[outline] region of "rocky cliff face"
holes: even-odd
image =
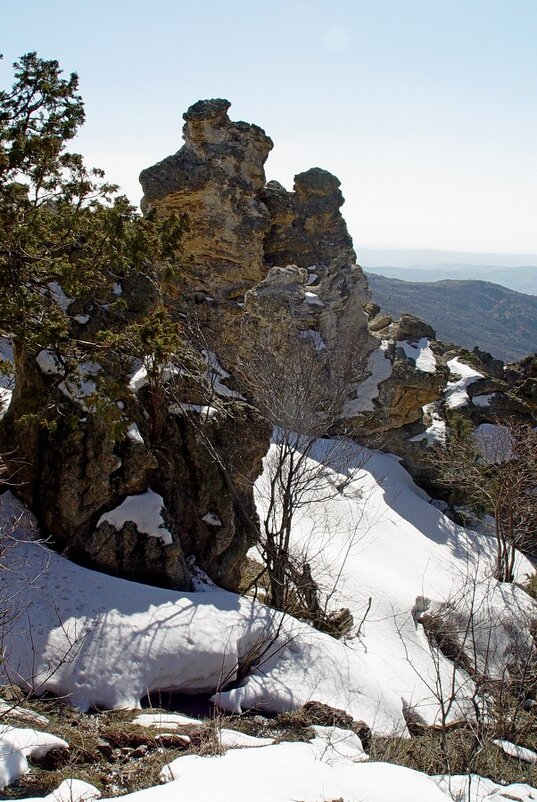
[[[129,387],[129,377],[107,372],[107,378],[116,380],[117,404],[114,416],[98,410],[92,398],[68,398],[58,387],[58,376],[44,372],[33,355],[16,354],[17,378],[12,401],[0,425],[0,451],[13,488],[35,514],[44,533],[67,555],[115,575],[178,589],[189,589],[191,581],[187,558],[191,557],[222,587],[235,588],[239,582],[241,560],[255,540],[256,518],[252,485],[259,474],[269,435],[268,427],[251,406],[232,398],[212,400],[215,394],[211,378],[200,374],[194,384],[190,377],[173,376],[173,384],[162,382],[163,400],[157,435],[154,424],[154,410],[148,386]],[[127,499],[150,490],[162,496],[161,514],[166,524],[166,537],[150,536],[136,515],[118,527],[100,519]],[[43,424],[52,410],[51,425]]]
[[[183,130],[185,144],[178,152],[142,172],[140,178],[144,193],[142,207],[145,212],[153,209],[163,216],[175,212],[188,215],[188,227],[182,243],[184,269],[180,284],[176,288],[181,298],[204,300],[209,296],[219,301],[241,300],[245,290],[264,277],[263,241],[270,224],[269,212],[259,196],[265,182],[264,164],[273,144],[261,128],[241,122],[231,122],[227,114],[230,104],[227,100],[217,99],[197,102],[184,114],[185,124]]]
[[[340,208],[343,203],[339,179],[318,167],[295,176],[294,190],[289,192],[276,182],[264,183],[264,163],[273,143],[259,127],[228,120],[228,100],[199,101],[185,113],[184,145],[179,152],[142,172],[140,178],[144,192],[143,207],[165,215],[173,211],[188,216],[189,230],[183,244],[184,277],[171,292],[185,303],[195,304],[196,321],[206,340],[231,372],[240,379],[241,369],[262,338],[274,344],[301,336],[304,350],[327,351],[329,364],[353,363],[353,355],[363,357],[375,346],[367,331],[367,317],[363,308],[369,299],[367,283],[356,257]]]
[[[163,399],[156,428],[154,400],[148,388],[132,386],[127,372],[103,365],[102,372],[116,390],[111,402],[117,413],[113,423],[97,414],[92,405],[61,392],[61,376],[39,368],[39,355],[16,353],[17,383],[12,402],[0,428],[0,447],[17,490],[61,548],[112,573],[180,588],[190,587],[189,556],[218,584],[231,588],[237,586],[241,562],[255,538],[257,522],[252,489],[269,443],[270,421],[259,416],[263,405],[247,372],[265,349],[270,367],[296,377],[298,363],[313,385],[322,385],[318,406],[325,410],[332,403],[331,430],[350,432],[358,439],[400,454],[415,473],[421,471],[423,453],[450,416],[448,376],[454,354],[435,341],[433,328],[408,314],[395,323],[373,304],[341,212],[343,199],[338,178],[316,167],[296,176],[292,192],[273,181],[265,185],[264,164],[273,144],[260,127],[228,119],[228,100],[208,100],[196,103],[184,114],[184,146],[175,154],[142,172],[143,209],[158,215],[185,214],[188,224],[181,251],[182,273],[166,284],[166,301],[183,324],[189,350],[197,355],[194,371],[173,371],[162,379]],[[484,373],[469,386],[467,412],[476,423],[506,407],[523,419],[535,400],[535,377],[525,365],[502,378],[502,365],[473,354]],[[128,520],[118,527],[100,519],[130,496],[150,490],[161,495],[168,538],[150,537]],[[126,315],[143,315],[152,302],[150,283],[142,277],[124,295]],[[42,426],[43,411],[50,407],[57,411],[54,426]],[[83,333],[91,339],[91,322]],[[108,313],[102,304],[101,324]]]

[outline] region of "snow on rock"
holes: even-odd
[[[253,736],[234,730],[223,728],[218,733],[218,738],[220,746],[224,749],[245,748],[257,748],[273,744],[273,739]]]
[[[87,314],[76,314],[73,319],[78,323],[82,325],[86,324],[90,319],[90,316]]]
[[[8,362],[12,364],[14,363],[13,345],[12,340],[4,336],[0,336],[0,360]],[[3,381],[4,379],[0,380]]]
[[[101,792],[94,786],[87,782],[76,779],[66,779],[51,793],[43,797],[39,797],[33,798],[25,797],[25,802],[87,802],[101,797]]]
[[[40,732],[34,729],[24,729],[7,726],[0,726],[0,790],[18,779],[29,770],[27,758],[41,758],[54,748],[68,749],[68,745],[66,741],[48,733]]]
[[[160,778],[168,784],[158,789],[151,789],[151,799],[160,802],[176,799],[209,799],[214,802],[289,802],[296,800],[303,802],[343,799],[348,802],[446,802],[451,799],[426,775],[407,768],[385,763],[354,762],[353,758],[342,753],[340,744],[317,737],[310,743],[284,743],[253,749],[232,749],[222,756],[202,757],[184,755],[165,766]]]
[[[51,296],[54,301],[64,312],[68,311],[69,306],[76,300],[68,297],[61,286],[57,281],[52,281],[47,284]]]
[[[344,763],[350,761],[355,762],[362,762],[368,760],[369,758],[362,745],[361,739],[353,731],[340,728],[336,726],[323,726],[315,725],[311,728],[315,731],[315,738],[312,743],[321,746],[324,742],[325,748],[325,759],[328,764],[332,766],[338,763]]]
[[[505,754],[518,760],[532,764],[537,763],[537,753],[532,750],[515,744],[509,741],[500,739],[497,739],[492,742],[499,747]]]
[[[154,357],[150,355],[146,355],[142,360],[134,360],[135,368],[129,379],[128,388],[135,393],[148,384],[148,371],[154,367]],[[175,376],[179,376],[183,374],[183,370],[177,365],[171,361],[166,364],[159,367],[159,378],[164,382],[171,381]]]
[[[436,360],[433,352],[429,346],[429,338],[422,338],[415,344],[405,340],[396,342],[396,347],[401,348],[404,352],[406,357],[415,362],[416,369],[423,372],[432,373],[436,373]]]
[[[61,359],[58,354],[50,349],[43,349],[36,355],[36,362],[41,371],[45,375],[63,375],[64,367]]]
[[[202,350],[202,353],[208,365],[208,369],[205,376],[215,392],[221,397],[235,399],[245,401],[245,397],[238,392],[226,386],[223,382],[223,380],[230,378],[230,374],[221,366],[215,353],[209,350]]]
[[[480,407],[489,407],[491,402],[497,395],[497,393],[492,393],[490,394],[485,394],[477,395],[473,396],[471,400],[474,405]]]
[[[22,569],[0,573],[0,590],[16,600],[19,613],[6,637],[6,671],[17,671],[24,685],[58,693],[84,709],[93,704],[109,708],[135,706],[146,693],[157,689],[210,694],[224,709],[237,713],[252,707],[278,712],[293,709],[310,700],[323,702],[365,721],[378,734],[407,733],[403,711],[410,707],[428,723],[437,722],[442,701],[455,685],[457,695],[451,717],[459,718],[474,687],[469,677],[441,655],[433,653],[417,614],[416,597],[423,597],[422,610],[455,599],[460,616],[478,612],[475,647],[481,655],[494,643],[492,672],[503,672],[512,653],[513,639],[532,638],[524,617],[534,617],[534,602],[515,584],[501,584],[492,579],[496,558],[495,540],[457,525],[432,506],[399,463],[387,455],[367,451],[346,440],[340,465],[332,441],[318,441],[307,463],[319,477],[319,466],[325,464],[336,484],[347,481],[346,493],[326,494],[326,480],[312,486],[294,523],[291,547],[309,559],[313,575],[323,591],[331,594],[331,608],[349,607],[355,622],[361,622],[371,597],[371,607],[359,633],[354,629],[343,643],[289,617],[285,617],[250,598],[242,597],[207,584],[195,583],[197,592],[186,593],[152,587],[89,571],[28,540],[28,525],[18,522],[21,541],[9,554]],[[269,478],[266,471],[256,484],[256,499],[261,518],[267,503]],[[22,507],[6,492],[0,500],[4,507],[4,520],[19,520]],[[261,662],[234,688],[238,667],[262,652]],[[515,572],[520,579],[534,571],[528,561],[519,554]],[[158,534],[161,501],[158,496],[152,525]],[[122,515],[121,522],[138,515]]]
[[[97,388],[95,378],[101,370],[101,366],[97,363],[89,362],[78,365],[76,373],[69,376],[59,383],[58,388],[65,396],[79,405],[83,410],[88,411],[84,400],[95,393]],[[63,377],[65,373],[65,366],[61,357],[50,348],[40,350],[36,357],[36,361],[42,373],[49,376],[55,375]]]
[[[469,775],[441,775],[430,778],[436,782],[437,786],[447,794],[447,799],[460,800],[467,802],[535,802],[537,798],[537,789],[526,784],[518,783],[503,785],[475,774]]]
[[[59,388],[62,393],[71,400],[78,404],[83,410],[88,411],[87,407],[83,400],[95,394],[97,388],[95,378],[101,370],[101,366],[97,363],[81,363],[77,369],[77,375],[71,376],[59,384]]]
[[[13,346],[12,341],[8,338],[0,336],[0,420],[3,418],[10,404],[15,383]]]
[[[162,497],[150,489],[143,493],[126,497],[124,501],[116,508],[105,513],[101,516],[97,524],[99,527],[104,521],[110,524],[119,532],[127,521],[134,522],[139,532],[152,537],[160,538],[166,545],[173,542],[172,536],[166,527],[161,514],[164,504]]]
[[[147,384],[148,381],[147,376],[147,368],[145,364],[141,364],[135,371],[130,378],[128,386],[131,391],[135,393]]]
[[[208,405],[201,405],[183,402],[181,403],[177,403],[170,405],[169,410],[170,414],[184,414],[189,412],[193,412],[199,414],[203,418],[211,419],[214,418],[218,411],[215,407]]]
[[[470,385],[483,377],[483,375],[471,367],[463,363],[457,357],[448,361],[447,364],[452,374],[459,376],[459,378],[449,382],[444,396],[447,407],[451,409],[458,408],[465,405],[469,399],[467,389]]]
[[[220,518],[213,512],[209,511],[202,517],[202,521],[203,521],[210,526],[215,527],[222,527],[223,524]]]
[[[369,358],[367,368],[370,375],[363,381],[354,387],[356,395],[354,399],[349,399],[346,403],[344,413],[344,417],[352,417],[363,412],[374,410],[374,400],[379,396],[379,384],[389,378],[392,373],[392,362],[386,354],[388,347],[388,340],[383,340],[379,348],[373,352]]]
[[[160,729],[168,729],[173,730],[185,725],[203,727],[203,722],[198,719],[189,717],[182,714],[174,713],[156,713],[152,714],[141,714],[135,717],[133,723],[146,727],[154,727]]]
[[[320,352],[326,350],[326,344],[323,339],[320,333],[317,330],[309,329],[301,332],[301,337],[310,341],[313,346],[315,351]]]
[[[0,387],[0,420],[3,418],[9,407],[11,402],[12,396],[12,391],[8,389]]]
[[[127,428],[126,433],[127,438],[132,442],[140,444],[144,444],[144,440],[142,435],[136,423],[132,422]]]
[[[437,402],[433,402],[423,406],[422,409],[425,420],[431,420],[430,424],[423,433],[408,438],[408,442],[418,442],[425,441],[427,446],[432,446],[438,444],[444,444],[446,439],[446,424],[437,411]]]
[[[306,303],[316,306],[324,306],[324,303],[319,297],[316,293],[309,291],[305,291],[304,295]]]

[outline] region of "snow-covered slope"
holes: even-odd
[[[492,579],[495,549],[491,539],[456,526],[432,506],[395,459],[346,443],[344,464],[335,464],[333,446],[320,440],[313,461],[332,461],[334,493],[313,488],[311,502],[303,507],[295,531],[296,547],[303,550],[332,596],[333,607],[348,606],[359,623],[371,598],[371,608],[360,633],[341,643],[256,602],[199,582],[195,593],[183,593],[141,585],[83,569],[31,540],[31,519],[8,492],[1,497],[4,529],[11,522],[16,541],[6,554],[11,568],[0,575],[2,597],[9,602],[10,615],[4,634],[7,676],[42,692],[49,690],[68,697],[75,704],[86,707],[92,704],[107,707],[136,706],[148,691],[160,689],[215,693],[223,708],[239,711],[251,705],[277,711],[292,708],[313,699],[344,709],[379,733],[405,732],[404,708],[412,708],[428,722],[435,720],[454,678],[462,704],[471,687],[470,679],[441,657],[437,662],[418,620],[420,611],[454,599],[459,623],[472,617],[478,651],[490,673],[503,670],[513,637],[524,638],[524,617],[533,610],[533,602],[515,585],[500,585]],[[519,557],[518,575],[532,571],[530,563]],[[264,496],[263,479],[258,483],[258,503],[262,513]],[[349,472],[353,480],[340,493],[336,488]],[[449,716],[460,714],[455,704]]]

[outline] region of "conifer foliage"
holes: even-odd
[[[75,357],[80,345],[73,336],[67,305],[62,299],[91,299],[102,305],[119,303],[112,291],[115,282],[137,271],[155,278],[159,264],[166,262],[168,271],[174,262],[183,221],[172,216],[163,221],[140,216],[125,196],[119,195],[116,186],[106,182],[102,170],[85,167],[82,155],[68,151],[68,146],[86,117],[76,74],[64,77],[57,61],[40,59],[33,51],[14,64],[14,81],[11,89],[0,91],[0,333],[31,349],[52,348],[59,353]]]

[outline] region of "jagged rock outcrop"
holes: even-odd
[[[214,582],[225,588],[236,589],[240,581],[241,564],[248,550],[257,540],[257,516],[253,495],[253,486],[262,469],[262,460],[266,453],[271,431],[267,424],[251,406],[239,401],[227,402],[221,413],[206,418],[196,411],[168,416],[162,435],[164,445],[158,456],[158,464],[152,480],[152,487],[164,498],[167,509],[179,531],[179,537],[184,553],[195,557],[196,564],[208,574]]]
[[[59,388],[57,374],[45,374],[34,357],[17,353],[17,378],[13,398],[0,427],[0,446],[8,480],[38,518],[43,534],[70,557],[117,575],[179,589],[189,589],[191,580],[186,560],[189,556],[219,584],[232,589],[238,585],[241,562],[254,539],[257,518],[253,502],[253,482],[259,474],[270,432],[253,408],[233,399],[213,401],[216,406],[201,406],[215,394],[209,380],[200,375],[194,384],[191,376],[173,377],[176,403],[163,411],[156,436],[151,399],[145,386],[136,390],[128,388],[128,377],[115,375],[119,403],[100,412],[90,399],[68,398]],[[150,489],[161,493],[170,542],[149,536],[132,521],[118,529],[99,519],[126,499]]]
[[[241,299],[245,290],[264,277],[263,241],[270,224],[269,212],[259,196],[265,182],[264,163],[274,144],[260,127],[242,122],[232,122],[226,113],[231,103],[222,99],[198,101],[183,115],[185,122],[183,129],[185,144],[178,152],[142,172],[140,178],[144,194],[142,206],[145,211],[153,209],[163,216],[175,212],[188,215],[188,228],[182,241],[183,272],[177,290],[182,297],[212,297],[220,301]]]
[[[293,193],[272,181],[265,186],[263,164],[273,144],[259,127],[228,120],[229,101],[211,100],[197,102],[185,114],[184,145],[178,153],[143,171],[140,178],[144,192],[143,207],[164,215],[174,211],[188,216],[189,228],[182,244],[184,273],[173,293],[185,301],[196,301],[196,320],[206,340],[232,373],[240,374],[240,364],[248,363],[249,351],[269,330],[275,341],[308,332],[307,337],[335,354],[372,350],[363,309],[369,298],[367,283],[356,257],[340,208],[343,202],[338,178],[316,167],[296,176]]]
[[[16,353],[17,383],[11,406],[0,428],[0,449],[17,489],[61,550],[112,573],[178,588],[190,587],[189,556],[218,584],[232,589],[238,585],[241,561],[255,540],[257,523],[252,490],[269,444],[271,419],[266,398],[262,400],[248,371],[263,351],[270,352],[269,369],[285,368],[289,376],[296,376],[295,364],[284,364],[296,359],[322,391],[310,403],[309,417],[317,423],[321,407],[332,432],[349,432],[359,439],[401,455],[416,476],[422,469],[433,417],[450,419],[445,393],[452,353],[436,341],[433,327],[409,314],[394,322],[373,303],[341,211],[343,199],[338,178],[317,167],[296,175],[292,192],[273,180],[265,185],[264,164],[273,143],[260,127],[228,119],[228,100],[200,100],[184,113],[184,145],[178,152],[142,172],[143,210],[161,215],[184,214],[187,224],[181,246],[182,269],[166,283],[163,295],[176,320],[180,320],[193,365],[163,374],[159,409],[153,391],[129,384],[128,370],[119,358],[97,366],[106,380],[109,406],[106,416],[67,391],[62,371],[42,372],[34,354]],[[522,366],[503,375],[503,364],[477,351],[472,357],[484,372],[469,389],[467,414],[476,423],[501,410],[523,419],[536,397],[534,373]],[[128,496],[150,490],[161,495],[170,541],[148,536],[128,519],[119,529],[100,519]],[[123,325],[104,302],[90,309],[86,298],[74,300],[69,326],[90,343],[98,331]],[[157,299],[151,277],[129,277],[121,288],[124,320],[140,319]],[[139,366],[152,355],[139,353]]]
[[[318,265],[321,274],[337,260],[357,263],[352,241],[343,218],[339,210],[345,201],[340,189],[340,181],[332,174],[319,168],[313,168],[294,177],[294,192],[289,192],[276,181],[268,182],[262,193],[262,198],[271,215],[271,224],[263,245],[268,266],[293,264],[314,270],[314,265]]]
[[[265,259],[268,266],[294,265],[302,269],[300,281],[294,283],[300,287],[301,310],[304,302],[310,307],[309,316],[299,312],[298,318],[313,317],[314,323],[299,328],[317,330],[326,348],[336,357],[345,352],[349,360],[356,351],[363,356],[373,349],[373,340],[367,334],[367,315],[364,309],[370,298],[366,280],[362,270],[357,264],[352,242],[340,210],[344,201],[337,178],[324,170],[313,168],[295,176],[293,192],[288,192],[275,181],[269,182],[261,194],[271,214],[271,226],[264,243]],[[267,282],[271,287],[282,286],[281,306],[285,306],[285,282],[275,280],[275,266],[262,286],[250,293],[248,311],[252,314],[252,294],[256,291],[259,298],[267,296]],[[274,308],[276,294],[273,288],[270,293],[271,303],[261,318],[264,323],[270,319],[270,309]]]

